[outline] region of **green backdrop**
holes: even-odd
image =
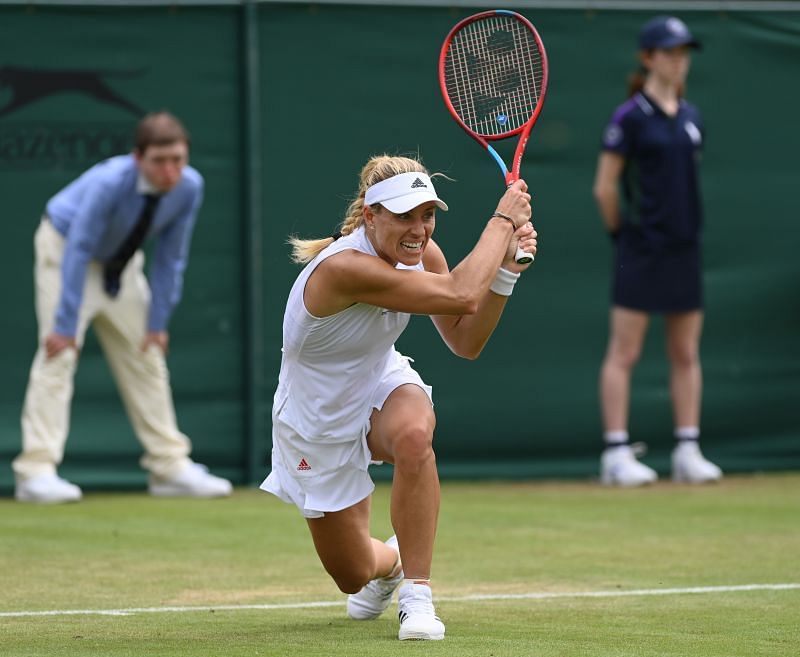
[[[0,490],[11,491],[10,462],[19,449],[19,413],[36,340],[32,290],[32,236],[46,199],[95,161],[125,149],[139,110],[167,108],[183,118],[193,135],[192,162],[207,179],[206,201],[196,230],[182,304],[172,322],[171,374],[180,425],[195,443],[194,457],[240,483],[258,481],[269,469],[269,408],[279,366],[282,307],[297,269],[287,258],[287,235],[322,236],[334,230],[357,183],[357,173],[367,156],[379,152],[420,154],[429,168],[454,178],[437,186],[452,210],[440,218],[436,235],[453,265],[469,251],[503,188],[495,163],[452,122],[439,97],[436,64],[441,40],[456,20],[480,9],[472,6],[271,3],[88,7],[0,4],[0,189],[4,203],[3,314],[0,323]],[[590,194],[601,131],[613,108],[625,99],[625,76],[634,68],[637,27],[655,12],[561,9],[511,2],[537,25],[548,49],[551,82],[546,105],[529,144],[522,172],[533,191],[541,253],[514,293],[498,330],[478,361],[468,363],[450,354],[426,317],[414,318],[398,345],[433,388],[438,420],[436,447],[443,477],[595,477],[601,444],[596,380],[607,336],[610,249]],[[706,47],[694,60],[687,96],[703,110],[708,134],[702,175],[706,209],[703,445],[707,454],[729,472],[800,468],[800,325],[798,201],[800,134],[795,126],[800,35],[800,12],[700,11],[682,14]],[[90,339],[81,357],[63,475],[89,487],[140,487],[146,477],[137,464],[140,453],[97,344]],[[666,473],[672,440],[663,326],[656,317],[633,382],[631,435],[651,445],[647,462]],[[31,88],[35,71],[70,72],[74,81],[15,108],[14,95]],[[96,86],[101,85],[133,107],[110,101]],[[93,80],[94,87],[74,83],[76,70]],[[514,144],[500,144],[507,157]]]

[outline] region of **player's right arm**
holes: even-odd
[[[307,310],[317,316],[329,316],[356,303],[364,303],[392,310],[414,314],[439,315],[468,315],[476,313],[482,298],[487,292],[508,250],[513,231],[512,223],[503,218],[492,218],[488,222],[473,250],[451,271],[441,257],[442,263],[432,267],[433,262],[428,256],[428,249],[433,255],[441,252],[431,238],[422,257],[426,271],[398,269],[378,257],[351,250],[344,251],[328,258],[318,266],[307,282],[304,297]],[[500,211],[514,218],[515,225],[524,226],[530,218],[530,198],[524,182],[520,180],[507,191],[497,206]]]
[[[405,313],[435,315],[462,315],[476,312],[479,299],[489,287],[507,249],[512,234],[510,222],[495,219],[489,222],[475,250],[452,272],[437,273],[417,270],[397,269],[378,257],[356,251],[348,250],[330,257],[320,264],[307,283],[304,297],[307,310],[317,316],[328,316],[357,303],[363,303]],[[435,247],[431,240],[426,248]]]

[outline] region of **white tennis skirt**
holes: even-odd
[[[286,503],[295,504],[306,519],[323,517],[325,513],[339,511],[350,507],[370,496],[375,487],[368,471],[369,464],[373,463],[367,441],[370,425],[369,414],[359,434],[339,442],[307,440],[287,424],[273,415],[272,444],[272,470],[259,488],[275,495]],[[372,397],[370,408],[381,410],[388,396],[401,385],[415,384],[425,391],[432,404],[432,388],[424,383],[419,375],[410,365],[411,359],[399,354],[386,368]]]

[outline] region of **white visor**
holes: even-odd
[[[432,201],[442,210],[447,211],[448,207],[445,202],[439,199],[430,178],[427,174],[419,172],[410,172],[396,175],[373,185],[367,189],[364,202],[368,205],[380,204],[390,211],[396,214],[403,214],[424,203]]]

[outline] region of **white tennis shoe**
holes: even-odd
[[[651,468],[638,461],[633,446],[628,444],[608,446],[601,455],[601,482],[605,485],[612,485],[624,487],[636,487],[652,483],[657,480],[657,473]]]
[[[53,473],[39,475],[18,481],[15,488],[15,499],[20,502],[25,502],[47,504],[56,504],[81,501],[82,497],[82,490],[77,486]]]
[[[445,633],[445,626],[436,615],[434,606],[432,602],[432,594],[430,586],[408,582],[400,588],[398,600],[398,612],[400,623],[398,638],[402,640],[443,640]]]
[[[393,594],[403,579],[402,568],[397,575],[374,579],[367,583],[358,593],[349,595],[347,601],[347,615],[354,620],[371,620],[377,618],[387,609],[391,602]],[[384,543],[392,548],[399,553],[397,537],[393,536]]]
[[[232,484],[227,480],[210,474],[206,466],[192,462],[175,476],[171,478],[162,478],[150,475],[148,488],[150,495],[158,497],[186,497],[209,498],[222,497],[230,495],[232,491]]]
[[[694,483],[703,483],[716,482],[722,478],[722,472],[719,467],[705,458],[702,454],[697,441],[693,440],[679,441],[672,453],[672,479],[677,482]]]

